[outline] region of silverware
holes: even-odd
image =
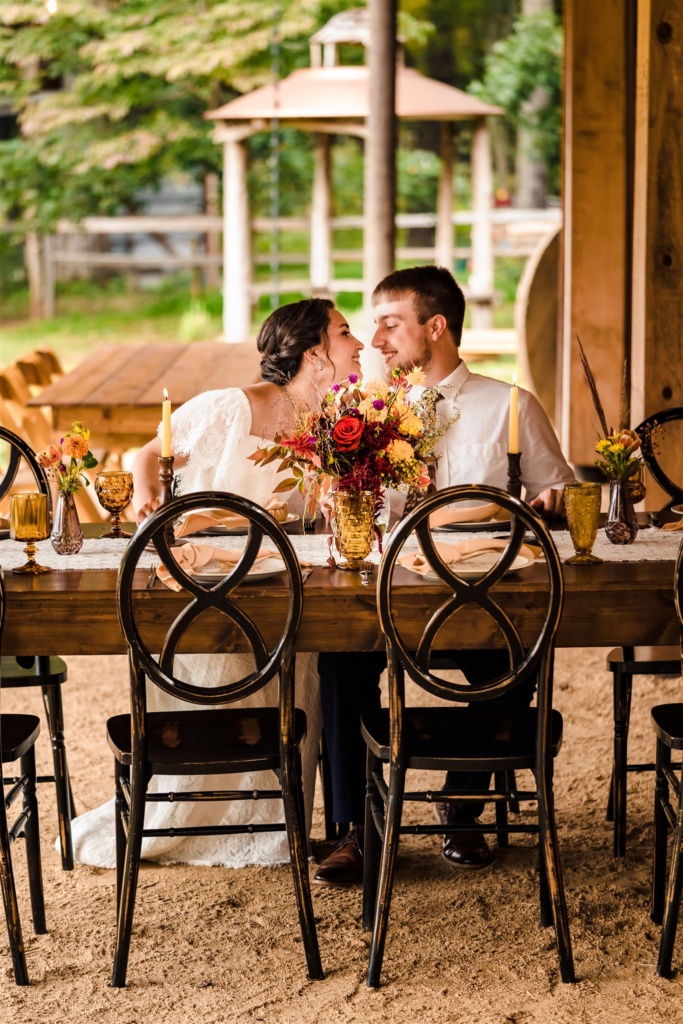
[[[373,572],[373,568],[368,568],[366,569],[361,569],[360,572],[361,584],[365,586],[369,585],[372,578]]]
[[[302,569],[302,584],[305,584],[306,581],[313,572],[313,567],[311,567]]]
[[[156,579],[157,565],[155,564],[150,567],[148,578],[145,585],[145,589],[150,589],[154,586]]]

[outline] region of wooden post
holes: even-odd
[[[313,294],[328,297],[330,284],[332,278],[331,211],[331,157],[330,136],[325,133],[316,133],[314,137],[314,171],[311,213],[310,262],[310,272],[311,289]]]
[[[223,327],[225,340],[230,343],[240,343],[249,340],[251,325],[251,254],[250,221],[247,187],[247,155],[245,142],[238,139],[224,138],[224,226],[223,235],[224,257],[223,290]]]
[[[488,129],[485,119],[480,118],[473,134],[471,158],[472,171],[473,223],[471,231],[471,271],[469,279],[471,322],[474,329],[490,329],[492,325],[493,269],[492,219],[491,215],[493,192],[490,142]]]
[[[39,235],[34,231],[27,231],[25,236],[24,251],[24,258],[29,290],[29,315],[31,319],[41,319],[44,315],[44,286],[43,267],[41,257],[41,247]]]
[[[663,408],[683,405],[683,147],[683,97],[680,86],[683,75],[683,0],[642,0],[638,3],[634,203],[632,379],[632,419],[634,424]],[[683,479],[683,452],[673,436],[668,446],[666,437],[661,444],[666,456],[666,471],[676,480]]]
[[[396,189],[395,152],[396,147],[395,104],[396,38],[396,0],[369,0],[370,24],[370,45],[368,49],[369,71],[369,112],[365,145],[364,210],[364,286],[366,315],[370,310],[370,297],[375,286],[383,277],[394,269],[395,249],[395,193]]]
[[[435,260],[437,264],[453,271],[453,227],[452,218],[454,194],[453,189],[454,152],[451,122],[441,122],[441,145],[440,149],[441,165],[438,189],[437,206],[437,219],[435,239]]]
[[[53,238],[49,235],[42,235],[42,242],[43,286],[43,316],[47,319],[55,317],[55,269],[52,252],[53,252]]]
[[[589,359],[609,424],[616,424],[619,411],[621,371],[626,352],[625,321],[628,253],[627,138],[625,130],[628,94],[625,87],[625,6],[622,0],[606,0],[598,6],[590,0],[569,0],[565,4],[565,95],[563,285],[562,343],[560,402],[560,436],[564,452],[574,464],[593,466],[598,424],[580,362],[575,336],[578,332]]]

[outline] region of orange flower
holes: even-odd
[[[39,463],[44,469],[55,465],[60,462],[61,456],[61,451],[59,447],[52,444],[51,443],[44,452],[38,453],[37,458]]]
[[[88,453],[88,442],[86,438],[79,434],[68,433],[64,438],[62,444],[62,452],[68,457],[72,457],[77,459],[81,459]]]

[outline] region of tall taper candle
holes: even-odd
[[[172,455],[171,442],[171,403],[168,397],[167,391],[164,387],[164,399],[162,403],[162,428],[161,451],[162,457],[169,457]]]
[[[517,378],[515,374],[513,378],[513,384],[510,393],[509,424],[509,438],[508,451],[513,454],[519,452],[519,430],[518,407],[518,395]]]

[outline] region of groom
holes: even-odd
[[[507,488],[509,384],[471,373],[458,354],[466,305],[463,293],[448,270],[431,265],[395,271],[379,283],[372,296],[376,328],[372,344],[382,354],[387,372],[420,366],[425,374],[424,388],[438,387],[444,398],[441,415],[452,422],[438,446],[437,488],[463,484],[485,484]],[[326,653],[318,656],[325,739],[331,765],[333,819],[350,824],[350,830],[319,868],[314,879],[320,885],[345,887],[361,880],[365,786],[365,746],[359,729],[362,712],[380,707],[379,677],[386,664],[385,653]],[[531,505],[549,516],[562,514],[564,484],[575,481],[546,414],[534,396],[519,389],[520,450],[534,455],[522,462],[522,482]],[[479,868],[487,865],[493,857],[484,837],[473,832],[443,837],[443,857],[453,868]],[[459,651],[456,664],[470,682],[484,681],[509,668],[505,652]],[[476,820],[484,804],[436,804],[438,817],[444,825]],[[488,789],[490,777],[487,773],[447,773],[444,790]],[[533,695],[533,679],[526,687],[498,699],[500,708],[529,704]],[[423,389],[413,386],[411,397],[414,401]]]

